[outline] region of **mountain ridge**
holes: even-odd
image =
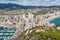
[[[60,6],[55,6],[57,5],[51,6],[27,6],[21,5],[10,3],[6,4],[4,3],[0,3],[0,9],[9,8],[20,9],[26,9],[30,8],[28,9],[39,8],[60,8]]]

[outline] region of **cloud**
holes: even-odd
[[[16,4],[28,6],[28,5],[33,6],[46,6],[59,5],[60,7],[60,0],[0,0],[0,3],[15,3]]]

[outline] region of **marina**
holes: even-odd
[[[4,38],[7,38],[8,39],[12,37],[16,30],[16,28],[5,28],[2,26],[0,26],[0,40],[7,40]]]

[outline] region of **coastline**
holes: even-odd
[[[47,20],[46,18],[46,22],[50,23],[50,24],[52,23],[48,22],[58,17],[60,17],[60,15],[55,15],[51,17],[50,16]],[[53,22],[52,24],[54,24]]]

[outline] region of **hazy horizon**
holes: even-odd
[[[60,0],[0,0],[0,3],[12,3],[20,5],[29,6],[51,6],[56,5],[60,6]]]

